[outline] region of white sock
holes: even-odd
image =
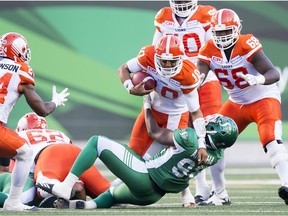
[[[20,201],[21,194],[23,189],[23,186],[18,187],[13,185],[14,184],[11,184],[10,191],[7,199],[19,200]]]
[[[9,191],[8,199],[18,200],[20,201],[21,194],[24,186],[27,180],[31,166],[32,166],[33,160],[32,155],[33,157],[33,152],[31,148],[26,144],[23,145],[23,146],[18,149],[17,150],[17,155],[15,156],[16,162],[13,171],[12,170],[11,182],[10,193]]]
[[[209,198],[210,190],[210,188],[207,182],[206,177],[206,172],[207,171],[203,170],[195,176],[196,186],[196,196],[199,195],[201,195],[203,198],[205,200]]]
[[[70,172],[68,173],[70,174],[68,174],[63,182],[65,184],[70,188],[73,188],[74,184],[78,181],[79,177],[74,174]]]
[[[288,161],[283,161],[279,162],[275,167],[275,171],[276,170],[281,182],[281,186],[282,185],[288,186]]]
[[[210,167],[210,170],[213,182],[214,190],[217,194],[219,194],[225,190],[225,178],[224,173],[225,163],[225,159],[223,158],[220,160],[214,165]]]

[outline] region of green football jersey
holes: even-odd
[[[164,149],[146,162],[146,165],[149,173],[154,182],[163,190],[167,192],[173,193],[177,193],[188,187],[190,178],[194,177],[202,170],[218,162],[222,158],[224,154],[224,150],[222,148],[221,150],[207,149],[208,157],[206,164],[198,165],[197,155],[198,145],[197,136],[195,130],[191,128],[186,128],[184,129],[178,129],[174,131],[174,137],[173,137],[175,146],[171,146]]]

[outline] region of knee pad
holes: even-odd
[[[32,159],[33,155],[33,151],[28,144],[24,144],[23,146],[16,150],[17,151],[17,155],[14,158],[17,160],[32,160],[33,158]]]
[[[280,162],[284,161],[288,161],[288,154],[286,149],[282,143],[278,143],[278,142],[274,140],[275,141],[273,141],[269,143],[265,146],[267,150],[267,154],[270,159],[271,164],[273,168]]]

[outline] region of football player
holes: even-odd
[[[193,123],[197,134],[199,138],[199,148],[198,155],[200,163],[206,162],[207,156],[204,139],[205,135],[205,126],[203,116],[199,106],[198,94],[197,90],[200,80],[198,70],[194,64],[187,60],[183,60],[184,48],[182,43],[178,37],[170,35],[159,38],[157,45],[146,46],[141,49],[137,57],[130,60],[119,67],[118,72],[120,79],[130,94],[139,95],[143,95],[149,93],[152,99],[152,109],[158,124],[162,127],[167,127],[171,124],[175,125],[175,121],[177,122],[176,127],[187,127],[188,123],[189,111],[193,119]],[[151,144],[153,140],[148,134],[144,117],[144,111],[143,109],[138,117],[133,128],[131,137],[130,146],[133,150],[141,156],[143,156]],[[136,86],[133,85],[129,74],[140,70],[144,70],[156,80],[157,84],[155,90],[146,90],[142,88],[144,83],[141,83]],[[131,145],[137,141],[140,145]]]
[[[48,129],[46,120],[35,113],[27,113],[18,122],[16,130],[19,136],[25,139],[29,145],[30,144],[33,151],[33,164],[30,169],[30,173],[34,176],[35,183],[41,182],[48,183],[55,183],[63,181],[81,150],[78,146],[72,145],[72,141],[64,133],[57,130]],[[95,166],[91,166],[81,177],[77,183],[73,187],[73,192],[71,195],[71,199],[81,199],[85,200],[87,195],[94,198],[105,191],[110,187],[110,182],[105,178],[101,174]],[[48,197],[51,195],[41,189],[37,189],[37,197],[41,200],[49,198],[50,204],[55,197]],[[98,179],[98,183],[94,185],[94,179]],[[44,207],[42,204],[38,207]]]
[[[248,34],[242,35],[240,32],[242,27],[241,22],[237,14],[232,9],[222,9],[215,13],[211,20],[213,39],[207,41],[201,49],[198,56],[199,60],[197,66],[201,73],[206,74],[211,70],[215,73],[223,87],[228,92],[229,98],[218,112],[233,119],[238,126],[240,134],[252,121],[257,124],[259,136],[264,150],[271,162],[272,167],[276,169],[282,185],[278,192],[280,197],[288,204],[288,154],[282,142],[281,102],[280,93],[275,83],[281,78],[279,73],[264,53],[260,42],[253,34]],[[229,204],[230,200],[227,192],[225,188],[224,169],[224,163],[222,163],[214,173],[219,180],[215,186],[215,192],[213,196],[203,203],[209,205],[222,205]]]
[[[173,131],[167,128],[159,127],[151,109],[151,100],[149,95],[144,97],[144,112],[147,129],[151,137],[158,142],[164,144],[168,147],[146,161],[142,158],[126,145],[118,143],[108,138],[101,136],[92,136],[78,157],[68,175],[62,183],[52,184],[36,184],[36,186],[55,195],[65,199],[58,199],[55,204],[57,208],[80,208],[84,209],[105,208],[109,208],[118,203],[124,204],[127,203],[137,205],[149,205],[155,203],[167,193],[178,193],[189,186],[189,179],[205,168],[214,164],[223,157],[224,149],[231,146],[237,140],[238,130],[236,124],[232,119],[220,115],[209,116],[206,120],[206,127],[207,133],[205,137],[208,155],[208,160],[200,165],[197,157],[198,147],[198,139],[197,134],[194,129],[190,128],[177,129]],[[71,191],[73,185],[87,168],[91,166],[98,157],[110,170],[114,174],[124,182],[111,188],[93,200],[87,201],[74,200],[68,201]],[[97,184],[96,178],[94,183]]]
[[[20,198],[22,190],[28,176],[29,170],[33,161],[32,155],[32,151],[26,141],[22,138],[14,131],[6,127],[9,115],[18,99],[23,95],[31,109],[41,116],[46,116],[53,112],[58,106],[64,105],[69,94],[67,88],[57,94],[55,85],[52,88],[52,101],[48,102],[43,102],[40,96],[36,93],[34,85],[35,85],[33,70],[28,65],[31,59],[31,53],[26,39],[19,33],[10,32],[0,36],[0,80],[1,78],[0,95],[0,157],[15,158],[16,164],[12,174],[11,186],[9,195],[4,204],[3,211],[14,211],[37,210],[34,206],[30,207],[21,203]]]
[[[165,7],[159,10],[155,18],[154,24],[156,28],[153,39],[153,44],[156,44],[160,37],[169,34],[177,36],[180,38],[184,45],[185,52],[184,53],[184,58],[187,59],[195,64],[197,63],[197,55],[202,45],[208,40],[212,38],[210,26],[210,22],[212,15],[216,12],[215,8],[209,5],[202,5],[198,4],[198,0],[187,0],[183,1],[169,0],[170,7]],[[201,85],[198,90],[199,96],[200,108],[205,118],[205,116],[217,113],[221,106],[222,102],[221,86],[217,78],[213,72],[209,72],[205,81]],[[206,184],[206,174],[204,170],[195,177],[196,183],[195,202],[198,203],[209,198],[210,193],[210,188],[208,184]],[[189,208],[189,203],[193,203],[193,197],[190,191],[186,190],[181,193],[185,208],[186,204]],[[171,129],[176,128],[177,125],[170,128]],[[150,148],[148,152],[151,152]]]
[[[146,46],[141,49],[137,57],[130,60],[118,69],[120,79],[130,94],[139,95],[150,93],[152,100],[152,110],[159,125],[173,130],[177,128],[184,128],[188,126],[189,120],[189,115],[192,117],[193,125],[199,138],[199,149],[198,156],[201,163],[205,162],[207,155],[204,142],[205,130],[203,115],[200,109],[198,93],[197,89],[201,82],[197,68],[191,61],[183,59],[185,50],[182,41],[177,36],[171,35],[165,35],[159,39],[156,45]],[[147,156],[145,154],[152,144],[153,140],[148,134],[144,118],[144,110],[142,109],[135,122],[133,127],[129,145],[133,150],[141,156]],[[143,70],[145,71],[155,79],[157,83],[155,90],[151,92],[143,89],[143,83],[138,85],[134,86],[130,78],[130,73]],[[183,205],[189,207],[194,205],[194,200],[189,189],[185,189],[181,194],[189,196],[187,200],[185,196],[183,196]],[[148,153],[154,155],[158,150],[154,150]]]

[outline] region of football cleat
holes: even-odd
[[[195,200],[196,205],[197,204],[201,203],[205,201],[203,197],[204,196],[198,195],[197,194],[194,198]]]
[[[204,201],[197,204],[200,206],[205,206],[203,205],[213,206],[228,205],[232,204],[231,203],[230,199],[229,198],[229,197],[222,198],[218,197],[215,193],[206,201]]]
[[[54,208],[54,204],[53,206],[55,200],[57,200],[57,197],[53,195],[51,195],[47,197],[40,202],[39,207],[40,208]]]
[[[278,193],[279,197],[283,199],[286,205],[288,205],[288,187],[284,186],[282,186],[278,189]]]
[[[20,203],[11,202],[13,201],[6,200],[4,203],[3,207],[3,211],[37,211],[38,209],[38,208],[34,206],[30,206],[23,204],[19,202]]]
[[[67,200],[74,196],[75,191],[70,189],[61,183],[57,184],[43,183],[36,183],[36,187],[41,189],[49,193],[58,197],[63,198]]]
[[[54,184],[44,183],[36,183],[35,187],[36,185],[36,187],[41,189],[51,194],[53,194],[52,191],[53,186],[54,188]]]
[[[55,200],[53,204],[55,208],[60,209],[84,209],[85,207],[85,201],[81,200],[69,200],[69,201],[62,198],[59,198]]]

